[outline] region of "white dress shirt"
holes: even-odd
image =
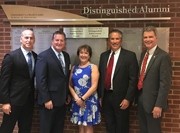
[[[147,54],[147,52],[149,52],[149,54],[146,66],[145,73],[146,71],[146,70],[151,59],[157,47],[157,45],[151,49],[149,51],[148,50],[145,55]],[[142,70],[142,65],[143,63],[142,61],[141,68]],[[143,59],[144,61],[144,58]],[[145,57],[145,56],[144,56],[144,57]]]
[[[111,86],[110,90],[113,90],[113,79],[116,66],[120,53],[121,49],[121,46],[119,49],[115,51],[114,58],[113,66],[112,70],[111,79]],[[107,64],[108,66],[108,64],[111,56],[113,52],[111,49],[111,52],[109,56],[109,58]]]
[[[59,56],[58,55],[60,54],[62,60],[64,64],[64,67],[66,65],[65,62],[64,56],[62,52],[62,51],[59,53],[52,47],[54,46],[51,46],[51,47],[58,59],[59,61]]]
[[[31,53],[32,67],[32,72],[34,69],[35,61],[33,55],[31,51],[28,51],[21,46],[21,49],[26,60],[28,63],[28,53],[30,52]]]

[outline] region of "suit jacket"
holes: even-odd
[[[135,53],[132,52],[121,48],[120,54],[117,62],[114,74],[113,81],[113,95],[114,101],[117,106],[121,103],[123,99],[126,99],[130,101],[133,101],[135,92],[137,87],[138,68],[138,65]],[[104,84],[106,72],[107,64],[108,60],[111,50],[101,53],[99,67],[100,77],[98,87],[98,93],[100,99],[101,97],[103,102],[104,94]]]
[[[69,89],[68,85],[70,70],[69,72],[70,63],[70,59],[68,53],[62,51],[64,56],[66,68],[66,76],[63,72],[63,70],[60,62],[51,47],[45,51],[39,54],[37,59],[36,70],[36,79],[38,91],[38,104],[42,105],[47,102],[51,100],[52,100],[53,104],[53,106],[61,106],[65,103],[68,93]]]
[[[143,82],[142,95],[143,101],[142,101],[146,112],[151,113],[152,113],[154,106],[161,107],[163,111],[167,111],[168,107],[168,103],[167,100],[169,91],[171,86],[172,72],[171,59],[169,55],[169,54],[157,47],[147,67]],[[147,51],[142,52],[140,60],[140,67],[142,63],[146,52]],[[139,74],[140,76],[140,72],[139,70]]]
[[[1,71],[0,84],[0,103],[3,104],[9,103],[14,106],[20,106],[24,105],[27,100],[30,94],[31,101],[34,102],[34,74],[33,74],[32,79],[29,74],[28,64],[20,47],[19,49],[10,52],[6,54],[2,63]],[[33,54],[34,59],[36,62],[37,54],[33,52],[32,52]]]

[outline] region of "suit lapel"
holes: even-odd
[[[56,55],[52,49],[53,48],[49,48],[50,53],[52,58],[53,58],[60,68],[63,74],[64,74],[63,69],[59,60]]]
[[[65,53],[64,52],[63,50],[62,52],[64,56],[65,66],[66,75],[68,73],[70,65],[69,67],[69,64],[67,62],[67,57]]]
[[[104,58],[104,64],[102,64],[103,68],[103,71],[106,72],[108,59],[111,51],[110,49],[105,55]]]
[[[146,71],[144,78],[145,80],[145,78],[148,73],[150,69],[157,57],[158,56],[159,48],[157,47],[153,55],[152,56],[148,65]]]
[[[126,53],[124,49],[122,47],[117,61],[117,63],[115,69],[114,75],[113,79],[115,77],[117,73],[121,66],[121,64],[124,64],[122,63],[125,57],[125,53]]]
[[[30,78],[29,71],[29,70],[27,62],[23,53],[20,47],[18,50],[18,54],[20,55],[18,55],[20,60],[19,60],[22,64],[22,66],[27,66],[23,69],[25,69],[25,72],[29,73],[25,75],[29,75]]]

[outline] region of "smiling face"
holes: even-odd
[[[112,32],[110,35],[109,39],[109,43],[111,47],[111,48],[114,52],[120,48],[121,46],[122,41],[121,36],[118,32]]]
[[[85,63],[89,61],[90,56],[88,51],[86,50],[88,49],[82,48],[79,52],[79,58],[82,63]]]
[[[145,31],[143,34],[143,40],[144,44],[148,50],[149,50],[156,46],[157,42],[157,35],[156,37],[154,31]]]
[[[65,38],[63,34],[55,34],[53,39],[50,41],[52,41],[52,45],[55,50],[59,53],[62,51],[65,45]]]
[[[22,33],[20,40],[21,44],[22,47],[28,51],[31,51],[33,48],[34,42],[35,44],[35,39],[33,31],[29,30],[24,30]]]

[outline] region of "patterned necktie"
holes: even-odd
[[[106,70],[106,74],[105,78],[104,87],[107,91],[111,88],[111,77],[113,65],[114,59],[114,54],[116,53],[113,52],[110,59]]]
[[[29,51],[27,55],[28,55],[28,63],[27,61],[28,65],[30,77],[32,77],[32,64],[31,53]]]
[[[147,52],[145,57],[144,58],[141,70],[141,72],[138,83],[138,90],[140,90],[143,86],[143,81],[145,73],[147,61],[149,56],[149,52]]]
[[[62,62],[61,54],[58,54],[58,57],[60,62],[63,69],[64,74],[66,75],[65,65],[63,61]]]

